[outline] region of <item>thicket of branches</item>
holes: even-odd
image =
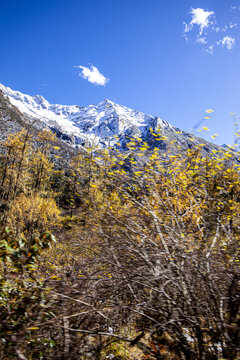
[[[232,150],[215,152],[204,158],[201,154],[201,145],[183,154],[174,155],[170,150],[163,155],[157,147],[151,152],[146,143],[139,144],[140,139],[131,139],[125,152],[89,149],[86,153],[77,153],[67,165],[55,142],[53,134],[46,129],[33,137],[27,130],[11,136],[0,144],[0,209],[1,213],[0,266],[0,359],[214,359],[237,359],[240,355],[240,318],[239,314],[240,296],[240,262],[240,228],[239,167],[234,160]],[[152,132],[160,140],[162,135]],[[139,167],[139,159],[144,159]]]

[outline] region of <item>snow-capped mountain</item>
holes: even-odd
[[[183,148],[190,148],[194,143],[203,142],[203,141],[185,132],[181,131],[158,117],[153,117],[120,105],[106,99],[97,105],[90,105],[85,107],[74,105],[56,105],[51,104],[43,97],[39,95],[31,96],[13,90],[0,84],[0,91],[4,99],[10,103],[13,108],[17,108],[20,114],[24,116],[28,122],[35,124],[36,127],[49,127],[56,133],[58,137],[75,147],[79,145],[85,146],[112,147],[116,146],[125,149],[129,138],[136,136],[148,142],[151,147],[155,147],[166,148],[166,143],[174,141]],[[165,140],[159,141],[151,134],[150,128],[155,131],[160,129],[163,136],[165,136]],[[207,148],[210,144],[204,141]]]

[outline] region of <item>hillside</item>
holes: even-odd
[[[169,360],[238,359],[240,354],[240,264],[240,197],[239,166],[236,154],[231,149],[218,147],[179,130],[157,118],[142,114],[107,101],[87,108],[69,107],[48,104],[43,98],[26,96],[2,87],[0,98],[1,133],[0,154],[0,360],[87,360]],[[76,138],[83,140],[83,135],[88,143],[76,144]],[[97,139],[99,151],[89,145]],[[113,149],[105,149],[112,140]]]

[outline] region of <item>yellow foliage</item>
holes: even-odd
[[[8,213],[7,216],[8,225],[18,233],[36,231],[43,231],[51,229],[59,224],[60,218],[60,211],[57,206],[55,200],[52,198],[42,198],[39,194],[33,194],[29,196],[22,194],[15,198],[11,204],[11,208]]]

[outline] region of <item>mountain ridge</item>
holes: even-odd
[[[13,108],[17,109],[18,113],[22,120],[34,124],[35,127],[49,127],[59,138],[73,147],[96,146],[100,148],[111,147],[126,150],[130,138],[137,137],[148,143],[150,148],[157,147],[164,150],[170,142],[175,142],[184,149],[188,149],[197,144],[201,143],[205,144],[205,151],[209,152],[213,148],[219,147],[189,133],[182,131],[159,117],[146,114],[115,103],[111,100],[105,99],[96,105],[90,105],[86,107],[77,105],[70,105],[50,104],[43,96],[39,95],[30,96],[0,84],[0,90],[6,102],[7,98]],[[160,132],[164,140],[160,140],[153,136],[153,131]]]

